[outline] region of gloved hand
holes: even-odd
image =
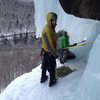
[[[56,58],[58,58],[58,54],[55,52],[53,52],[53,56]]]
[[[74,43],[73,46],[76,46],[77,44],[78,43]]]

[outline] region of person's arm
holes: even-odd
[[[78,45],[76,44],[78,43],[73,43],[75,44],[69,45],[69,47],[74,46]]]
[[[48,50],[53,54],[54,54],[54,52],[48,40],[48,38],[45,32],[43,36],[47,46]]]

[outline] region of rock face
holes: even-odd
[[[75,16],[83,18],[90,18],[91,19],[100,20],[100,0],[59,0],[62,7],[66,13],[75,15]]]

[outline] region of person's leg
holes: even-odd
[[[63,64],[64,62],[63,56],[64,50],[62,49],[60,49],[60,63]]]
[[[50,78],[49,87],[50,87],[56,83],[55,71],[56,65],[56,59],[53,57],[52,57],[49,63],[50,67],[49,71],[50,73]]]
[[[77,57],[70,51],[68,51],[68,54],[67,59],[75,59]]]
[[[41,81],[40,82],[42,83],[46,81],[48,77],[46,74],[46,73],[48,66],[48,56],[47,55],[43,55],[43,59],[41,68],[42,70],[41,77]]]
[[[63,61],[66,62],[67,60],[68,54],[68,50],[66,50],[68,49],[64,50],[63,57]]]

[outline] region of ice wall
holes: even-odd
[[[87,64],[86,69],[84,73],[80,83],[79,90],[77,93],[76,100],[100,100],[100,45],[99,47],[100,43],[100,34],[94,43],[89,55],[89,59]]]
[[[86,19],[78,18],[74,16],[66,14],[61,7],[59,3],[59,0],[34,0],[35,6],[35,19],[36,31],[36,35],[37,37],[41,37],[42,30],[44,26],[46,23],[46,19],[45,19],[48,12],[52,12],[52,11],[57,13],[58,17],[58,21],[57,21],[58,23],[57,24],[56,31],[58,31],[62,29],[66,30],[69,34],[70,38],[70,43],[72,44],[76,42],[80,42],[81,41],[86,37],[88,42],[90,41],[94,41],[99,33],[100,33],[100,22],[95,20]],[[84,47],[72,49],[73,52],[75,52],[75,54],[80,56],[80,58],[79,59],[88,54],[90,49],[91,49],[92,45],[93,44],[86,46]]]

